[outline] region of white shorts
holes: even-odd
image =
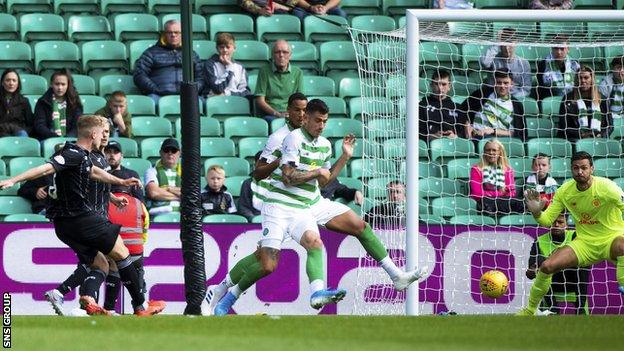
[[[318,225],[325,226],[327,222],[340,215],[350,210],[349,207],[341,203],[332,201],[326,198],[321,198],[318,202],[311,207],[311,209]]]
[[[283,242],[292,239],[299,243],[303,235],[306,231],[312,231],[319,234],[318,227],[314,218],[309,209],[297,209],[271,203],[264,202],[261,213],[262,217],[262,233],[263,237],[258,242],[261,247],[268,247],[280,250]]]

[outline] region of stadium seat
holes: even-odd
[[[366,15],[377,15],[381,14],[381,0],[340,0],[340,6],[345,12],[351,16]]]
[[[355,159],[351,161],[350,166],[351,173],[350,176],[354,178],[367,178],[384,177],[390,175],[397,175],[397,168],[395,162],[387,160],[379,159]]]
[[[576,9],[613,9],[613,2],[610,0],[575,0],[573,3],[573,8]]]
[[[211,214],[213,215],[208,215],[203,218],[202,222],[205,223],[248,223],[247,219],[244,217],[239,215],[229,214]]]
[[[147,13],[146,0],[100,0],[101,10],[101,14],[105,16],[112,14],[125,13]]]
[[[326,126],[323,132],[323,136],[331,140],[336,138],[341,139],[346,135],[352,133],[356,138],[361,138],[363,135],[363,129],[362,124],[360,121],[347,118],[330,118],[327,122]]]
[[[147,0],[148,8],[149,13],[152,13],[156,15],[166,13],[175,13],[180,14],[180,2],[177,0]]]
[[[472,70],[481,71],[480,57],[484,54],[488,47],[488,46],[481,44],[465,43],[467,44],[463,44],[461,52],[462,65],[464,69],[468,70]]]
[[[106,100],[100,96],[88,95],[80,95],[81,102],[83,106],[83,113],[88,114],[93,113],[106,105]]]
[[[362,113],[366,111],[369,115],[366,119],[370,119],[370,115],[374,115],[377,119],[386,116],[393,116],[395,111],[395,105],[393,101],[388,99],[385,100],[381,99],[375,99],[375,100],[359,97],[354,97],[349,102],[349,108],[350,118],[352,119],[363,120]]]
[[[565,33],[569,36],[572,41],[580,40],[584,39],[587,35],[585,24],[586,23],[574,21],[576,22],[540,22],[540,33],[542,39],[546,39],[560,33]]]
[[[38,100],[41,96],[42,95],[25,95],[25,99],[26,97],[29,101],[31,108],[33,111],[34,112],[35,107]]]
[[[72,78],[74,86],[79,95],[96,95],[96,87],[94,79],[87,75],[77,74],[72,74]]]
[[[572,178],[571,166],[571,162],[569,158],[554,158],[550,160],[551,166],[550,175],[554,178]]]
[[[319,56],[317,47],[313,44],[308,42],[302,41],[290,41],[289,44],[291,47],[291,58],[290,63],[300,68],[305,71],[317,73],[320,72],[319,67]]]
[[[73,70],[80,70],[80,52],[78,46],[72,42],[64,41],[43,41],[34,44],[35,69],[37,72],[41,72],[45,70],[56,70],[66,68]]]
[[[620,157],[622,154],[622,145],[618,141],[599,138],[592,139],[588,138],[589,139],[581,139],[576,142],[576,152],[582,151],[586,151],[595,158],[612,157]]]
[[[426,215],[430,215],[431,213],[429,203],[426,199],[420,198],[418,199],[419,203],[418,210],[419,214]]]
[[[194,40],[204,40],[208,39],[208,30],[207,23],[206,19],[202,16],[197,14],[192,14],[192,31]],[[171,14],[164,15],[161,19],[162,28],[164,29],[165,23],[170,20],[176,20],[181,21],[181,15],[178,13],[169,13]],[[180,2],[176,0],[171,0],[176,3]]]
[[[248,138],[243,138],[238,141],[239,157],[246,159],[254,164],[254,157],[257,152],[262,151],[265,145],[268,138],[266,137],[246,137]]]
[[[113,137],[109,139],[112,140],[110,141],[115,140],[116,141],[121,145],[124,157],[129,157],[134,158],[139,156],[138,144],[137,143],[134,139],[123,137]]]
[[[281,118],[278,118],[271,121],[271,133],[273,133],[285,125],[285,119]]]
[[[605,158],[603,159],[594,160],[594,175],[599,176],[605,177],[614,178],[624,177],[624,160],[617,158]]]
[[[367,58],[369,69],[378,70],[382,72],[392,69],[393,65],[388,67],[389,62],[404,62],[407,54],[407,45],[403,42],[398,41],[392,42],[386,42],[372,43],[368,44],[368,56]]]
[[[307,16],[304,20],[304,31],[305,41],[310,42],[342,41],[346,41],[350,40],[349,36],[346,30],[347,20],[339,16],[333,15],[326,15],[322,18],[331,20],[331,21],[343,24],[343,26],[339,26],[314,16]]]
[[[458,158],[456,159],[452,159],[447,163],[446,168],[447,177],[450,179],[469,179],[469,174],[472,166],[479,162],[480,158]]]
[[[419,197],[428,198],[432,198],[446,196],[467,195],[467,192],[461,181],[455,179],[443,178],[435,178],[428,178],[419,180],[418,185]]]
[[[505,137],[505,138],[496,139],[501,142],[505,148],[507,157],[525,157],[525,147],[524,149],[525,143],[521,139],[515,138],[509,138]],[[485,144],[491,139],[481,139],[478,144],[478,154],[480,155],[484,153]]]
[[[133,137],[143,138],[150,137],[170,137],[173,133],[171,124],[169,120],[163,118],[157,117],[132,117],[132,131]]]
[[[19,92],[23,95],[43,95],[47,91],[48,87],[48,83],[45,78],[38,75],[24,74],[20,74],[20,78],[21,80],[20,85],[21,91]]]
[[[362,139],[356,139],[355,145],[354,145],[352,158],[354,159],[363,157],[365,144]],[[333,149],[333,153],[336,157],[340,157],[342,155],[342,151],[343,139],[339,139],[335,141]],[[370,155],[380,154],[378,149],[379,149],[378,145],[371,145],[371,143],[367,143],[366,146],[368,151],[367,154]],[[372,151],[375,150],[375,152]]]
[[[9,175],[14,176],[20,174],[29,169],[46,163],[46,159],[42,157],[14,157],[9,162]]]
[[[204,175],[210,166],[214,165],[218,165],[224,168],[226,175],[226,179],[235,176],[243,176],[248,177],[250,173],[250,164],[245,159],[237,157],[212,157],[214,158],[209,158],[204,161]]]
[[[403,159],[407,157],[407,150],[406,139],[402,138],[397,138],[395,139],[388,139],[383,142],[383,154],[385,158],[398,159]]]
[[[115,39],[122,42],[134,40],[143,40],[150,39],[155,41],[159,36],[159,32],[158,19],[152,15],[140,13],[126,13],[124,14],[120,14],[114,17],[114,27]]]
[[[329,78],[322,76],[303,76],[303,88],[302,93],[308,96],[335,96],[335,84],[333,80]]]
[[[509,215],[503,216],[498,219],[498,225],[515,226],[523,227],[526,226],[537,226],[538,224],[532,215],[519,215]]]
[[[233,197],[239,197],[240,195],[242,183],[246,180],[250,178],[248,173],[247,175],[239,176],[232,176],[228,175],[226,178],[225,182],[225,186],[227,187],[229,192],[231,193]]]
[[[425,225],[440,225],[447,224],[446,220],[444,220],[444,218],[439,216],[426,213],[422,214],[419,213],[419,221],[425,223]]]
[[[158,104],[158,113],[161,118],[165,118],[171,121],[175,121],[175,119],[180,118],[181,109],[180,102],[180,95],[170,95],[168,96],[163,96],[159,99]],[[200,109],[200,115],[201,113],[201,107]]]
[[[20,183],[18,182],[11,187],[3,190],[0,190],[0,197],[7,196],[14,196],[18,195],[18,191],[20,187]],[[0,174],[0,181],[9,179],[11,177],[8,175],[4,175]],[[4,161],[2,161],[2,165],[4,165]]]
[[[38,214],[29,213],[26,213],[22,214],[13,214],[6,216],[3,220],[3,222],[49,222],[49,221],[44,215]]]
[[[549,97],[542,100],[542,118],[551,120],[555,127],[561,115],[559,114],[562,101],[562,97],[556,96],[558,97]]]
[[[329,109],[329,114],[330,118],[348,118],[349,116],[347,109],[346,103],[345,103],[344,99],[338,97],[332,96],[308,96],[308,101],[315,99],[319,99],[325,102]]]
[[[477,215],[477,206],[476,201],[468,197],[456,196],[452,196],[450,197],[444,197],[436,198],[431,201],[432,214],[444,217],[450,217],[462,215]]]
[[[4,216],[13,214],[17,214],[32,213],[30,201],[18,196],[0,196],[0,216]]]
[[[267,122],[263,119],[256,117],[229,117],[223,122],[224,130],[224,136],[234,140],[243,137],[261,137],[268,136],[268,131],[269,127]]]
[[[21,14],[26,13],[51,13],[53,9],[52,6],[52,1],[48,0],[6,0],[6,5],[7,13],[13,14],[17,13]]]
[[[99,14],[100,10],[99,4],[97,0],[54,0],[54,12],[59,15],[63,15],[68,16],[74,14],[92,14],[94,15]]]
[[[342,184],[352,189],[355,189],[361,191],[363,190],[363,184],[361,180],[355,178],[347,177],[338,177],[337,180]]]
[[[226,32],[230,33],[236,37],[237,41],[242,40],[255,40],[254,25],[253,18],[245,14],[235,13],[224,13],[222,14],[215,14],[209,17],[210,40],[215,40],[216,35],[220,32]]]
[[[154,101],[150,98],[146,96],[140,95],[127,95],[128,110],[134,117],[139,116],[156,116],[155,107]],[[120,84],[118,87],[121,88],[124,86]],[[104,94],[101,89],[100,94]]]
[[[535,99],[527,97],[522,100],[521,101],[524,109],[525,117],[526,118],[534,118],[539,117],[540,113],[538,105],[538,103]]]
[[[256,32],[258,41],[271,42],[278,40],[278,39],[299,41],[303,39],[303,34],[301,30],[301,22],[298,17],[291,15],[275,14],[267,17],[263,16],[256,17]]]
[[[68,26],[67,35],[69,39],[75,42],[81,42],[95,40],[113,40],[113,35],[110,24],[106,17],[102,16],[71,16],[68,20]]]
[[[448,30],[449,35],[455,37],[473,37],[481,35],[488,32],[489,28],[488,24],[484,22],[447,22]]]
[[[221,129],[221,124],[217,119],[209,117],[200,117],[200,137],[218,137],[222,136]],[[177,139],[181,137],[181,118],[177,118],[175,123],[176,135]]]
[[[200,140],[201,156],[202,158],[217,157],[235,157],[235,145],[233,141],[227,138],[211,137],[202,137]]]
[[[454,139],[448,138],[439,138],[431,141],[429,147],[431,154],[431,160],[436,160],[439,158],[443,158],[447,157],[451,158],[462,157],[470,157],[475,154],[474,145],[471,141],[459,138]]]
[[[426,161],[419,161],[419,167],[418,165],[419,173],[419,178],[442,177],[442,171],[441,167],[438,163]],[[404,163],[402,163],[401,167],[404,168]],[[403,173],[402,171],[399,173]]]
[[[452,98],[456,98],[458,96],[468,96],[481,87],[482,81],[474,75],[458,74],[452,75],[452,88],[451,92]],[[429,83],[427,88],[429,90]]]
[[[135,66],[136,60],[142,55],[144,51],[150,47],[155,45],[155,40],[150,39],[148,40],[138,40],[132,41],[129,45],[130,57],[129,55],[130,63],[130,70],[133,71]]]
[[[382,32],[394,30],[396,24],[393,18],[391,17],[380,15],[362,15],[353,17],[351,21],[351,27],[358,30],[371,31],[378,31]],[[353,15],[350,12],[349,15]]]
[[[527,155],[531,156],[541,152],[551,156],[552,157],[572,157],[572,146],[570,142],[565,139],[558,138],[544,139],[538,138],[540,139],[532,139],[527,142]]]
[[[18,40],[19,36],[18,31],[17,19],[12,15],[4,13],[0,13],[0,40]]]
[[[251,115],[249,102],[246,98],[239,96],[213,96],[206,99],[206,116],[214,118],[223,121],[227,118],[233,116],[238,116]]]
[[[25,14],[20,17],[20,26],[21,40],[24,42],[51,40],[66,40],[64,21],[62,17],[54,14],[40,13],[33,13],[31,14]]]
[[[77,138],[58,137],[54,137],[52,138],[48,138],[42,141],[41,144],[42,152],[43,156],[45,159],[49,159],[54,153],[54,148],[55,150],[56,145],[65,143],[66,142],[71,141],[75,141],[76,139]]]
[[[141,158],[144,159],[149,160],[153,162],[160,158],[160,148],[162,143],[167,137],[150,137],[152,138],[147,138],[140,141]]]
[[[39,140],[32,138],[7,136],[0,138],[0,157],[4,158],[9,156],[9,158],[22,156],[37,157],[41,156],[40,149]]]
[[[388,177],[381,177],[377,178],[373,178],[369,179],[366,183],[366,187],[364,189],[366,198],[377,200],[382,200],[386,199],[388,195],[387,192],[387,184],[394,180],[394,178]]]
[[[419,142],[418,149],[419,159],[428,159],[429,157],[429,148],[427,142],[421,139],[419,139],[418,144]]]
[[[240,11],[240,8],[236,0],[195,0],[195,9],[194,13],[202,15],[210,14],[231,13],[235,13]]]
[[[480,215],[457,215],[449,218],[448,223],[455,225],[487,225],[492,226],[496,225],[496,221],[492,217]]]
[[[501,9],[510,9],[517,8],[518,5],[517,0],[475,0],[475,7],[481,9],[494,9],[492,8]]]
[[[99,94],[106,97],[114,92],[119,90],[124,92],[127,96],[134,94],[140,94],[140,90],[134,85],[133,76],[129,75],[103,75],[99,80]],[[156,112],[154,111],[148,114],[153,114]]]
[[[624,189],[624,178],[614,178],[616,179],[612,179],[620,188]]]
[[[614,45],[616,46],[607,46],[604,48],[605,66],[603,67],[610,67],[610,64],[613,58],[619,56],[624,55],[624,47],[619,45]]]
[[[131,169],[137,172],[141,179],[143,179],[146,170],[152,166],[151,162],[145,159],[139,158],[124,157],[122,161],[122,165],[127,168]]]
[[[429,8],[429,0],[382,0],[382,10],[383,14],[390,16],[404,16],[407,9],[420,8]]]
[[[360,82],[360,78],[344,78],[340,81],[339,88],[339,92],[338,97],[345,99],[349,99],[353,97],[361,97]]]
[[[150,220],[154,223],[179,223],[180,221],[180,216],[181,216],[180,212],[169,212],[171,213],[166,213],[157,215]]]
[[[320,67],[322,72],[326,72],[333,69],[343,70],[347,69],[352,70],[357,70],[358,66],[357,66],[355,50],[351,41],[330,41],[320,44]]]
[[[93,41],[87,42],[82,45],[82,50],[83,72],[88,73],[93,70],[115,70],[124,73],[128,72],[128,57],[125,45],[117,41],[109,40],[105,41]]]
[[[7,176],[8,172],[7,174],[6,164],[5,161],[4,161],[0,159],[0,176]]]
[[[601,74],[603,72],[608,71],[609,64],[605,65],[605,63],[602,59],[605,55],[602,47],[569,47],[568,57],[569,57],[578,61],[583,65],[587,65],[593,68],[597,74]],[[618,34],[611,32],[611,38],[615,35],[621,36],[623,33],[621,28]],[[602,25],[606,25],[608,23],[602,23]]]
[[[270,53],[269,47],[263,42],[252,40],[238,40],[237,37],[236,45],[237,49],[234,54],[234,59],[244,66],[247,71],[258,69],[269,63]]]
[[[215,41],[205,40],[193,40],[193,50],[199,55],[200,59],[205,60],[209,59],[212,55],[217,54],[216,45]]]
[[[532,161],[533,155],[525,157],[512,157],[508,159],[510,167],[514,170],[516,178],[525,178],[532,173],[533,173],[532,168]],[[551,172],[552,170],[552,161],[555,160],[551,160]]]
[[[551,138],[554,128],[554,124],[550,118],[525,118],[525,123],[527,131],[527,136],[529,139],[534,138]]]
[[[436,69],[440,66],[448,67],[448,69],[459,69],[463,67],[459,58],[459,47],[453,43],[445,42],[421,42],[419,51],[423,69]]]

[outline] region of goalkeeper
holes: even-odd
[[[594,167],[591,155],[585,152],[576,152],[572,158],[572,169],[573,179],[566,182],[556,191],[551,204],[546,210],[542,212],[543,204],[539,198],[539,192],[528,189],[525,195],[526,205],[541,226],[550,226],[566,208],[576,222],[577,237],[550,255],[540,266],[530,291],[528,306],[518,312],[518,315],[534,315],[541,300],[550,288],[553,274],[567,268],[588,266],[606,260],[616,263],[616,274],[620,292],[624,294],[624,221],[621,214],[624,209],[624,191],[609,179],[593,176]]]

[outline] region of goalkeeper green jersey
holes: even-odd
[[[624,221],[621,216],[624,209],[624,192],[616,183],[606,178],[593,176],[592,185],[586,191],[579,191],[574,180],[567,181],[556,191],[551,204],[541,215],[537,220],[543,226],[550,227],[560,213],[567,209],[574,219],[576,224],[577,238],[584,240],[601,239],[618,234],[624,234]]]

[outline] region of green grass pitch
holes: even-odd
[[[13,350],[171,350],[175,351],[192,350],[290,350],[384,351],[397,350],[604,350],[621,349],[624,342],[624,316],[562,316],[540,317],[490,316],[360,317],[344,316],[229,316],[221,318],[172,316],[163,315],[151,318],[121,317],[85,317],[81,318],[37,316],[14,316],[12,322],[12,336]]]

